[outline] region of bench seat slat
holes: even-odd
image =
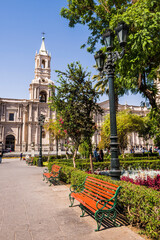
[[[83,205],[87,207],[88,209],[90,205],[90,210],[94,213],[98,210],[96,206],[97,201],[96,201],[92,199],[87,196],[86,196],[82,193],[74,193],[71,195]],[[111,207],[108,203],[105,208],[102,210],[108,210],[110,207],[111,209]],[[99,207],[101,207],[104,205],[100,204],[99,203]]]
[[[106,198],[97,198],[97,197],[93,195],[89,195],[85,192],[87,191],[84,191],[83,194],[87,196],[97,202],[97,201],[102,200],[106,200]],[[115,204],[111,201],[109,201],[106,206],[109,208],[113,207],[113,204]]]

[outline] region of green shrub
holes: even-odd
[[[38,157],[33,157],[33,165],[38,166]]]
[[[48,156],[42,156],[42,160],[43,162],[47,162],[48,160]]]
[[[160,160],[143,160],[139,161],[120,161],[120,164],[121,168],[125,169],[129,169],[127,168],[129,167],[136,169],[139,168],[146,169],[148,169],[146,168],[156,170],[160,169]]]
[[[134,226],[138,226],[144,234],[145,233],[150,238],[158,240],[160,235],[160,193],[154,190],[141,186],[134,185],[130,183],[122,181],[115,181],[110,179],[110,177],[97,175],[92,175],[90,176],[110,182],[122,186],[122,188],[118,197],[118,204],[123,211],[123,214],[125,214],[128,220],[128,222]],[[65,182],[78,185],[82,183],[85,179],[88,174],[84,172],[70,167],[63,166],[61,172],[63,177],[63,171],[66,178],[62,178]],[[67,179],[68,175],[69,179]]]
[[[144,154],[142,153],[133,153],[133,157],[144,157],[153,156],[151,157],[155,156],[158,157],[159,156],[158,152],[152,152],[154,153],[146,152]]]
[[[155,170],[156,169],[160,169],[160,160],[143,160],[137,161],[139,160],[133,161],[134,160],[124,161],[125,160],[121,161],[120,159],[120,163],[121,169],[128,169],[129,167],[132,168],[136,169],[138,168],[147,169],[147,168]],[[89,159],[76,159],[76,168],[87,171],[90,170],[90,164]],[[102,170],[106,169],[104,168],[110,169],[110,161],[105,161],[103,162],[93,162],[94,170],[98,169]],[[72,159],[55,159],[50,163],[54,164],[52,163],[59,165],[64,165],[68,166],[73,167],[73,164]]]

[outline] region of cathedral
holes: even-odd
[[[3,145],[3,149],[7,149],[12,151],[21,152],[32,151],[30,150],[38,151],[39,147],[40,129],[38,122],[40,116],[42,113],[45,117],[45,122],[49,121],[49,119],[54,118],[54,114],[48,106],[48,102],[51,95],[54,90],[54,83],[50,80],[51,75],[51,71],[50,67],[51,63],[51,56],[46,49],[44,40],[46,39],[42,36],[42,41],[39,53],[36,52],[35,59],[35,77],[32,81],[30,85],[29,90],[30,95],[29,100],[23,99],[18,99],[0,98],[0,141]],[[50,138],[49,133],[43,130],[42,134],[42,138],[43,150],[47,151],[53,149],[53,143],[50,142]]]
[[[39,118],[42,113],[45,117],[45,122],[47,122],[51,119],[55,119],[55,113],[48,107],[49,99],[54,92],[54,84],[51,80],[51,67],[51,56],[46,49],[44,40],[46,39],[42,36],[42,41],[39,53],[36,52],[35,59],[35,77],[32,81],[30,85],[29,90],[30,95],[29,100],[23,99],[18,99],[0,98],[0,145],[2,144],[4,150],[19,152],[30,152],[39,151],[40,139],[40,133]],[[99,103],[99,104],[104,110],[104,116],[97,115],[94,119],[98,128],[94,135],[92,139],[95,146],[97,146],[100,140],[100,130],[106,114],[109,113],[109,100]],[[147,143],[143,141],[143,139],[139,137],[137,133],[131,133],[128,137],[128,149],[133,146],[135,149],[139,149],[145,146],[152,147],[154,141],[150,140]],[[43,152],[55,151],[56,147],[55,141],[51,141],[50,134],[43,129],[42,136],[42,147]],[[145,107],[126,105],[118,105],[119,111],[126,109],[130,109],[134,113],[139,114],[144,116],[148,113],[148,109]],[[62,139],[59,145],[60,150],[65,151],[63,141]]]

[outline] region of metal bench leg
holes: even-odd
[[[68,207],[72,207],[74,203],[74,199],[75,198],[71,197],[71,192],[69,195],[69,199],[71,203],[72,204]]]
[[[82,215],[79,216],[82,217],[84,216],[86,211],[85,210],[82,204],[80,204],[80,207],[82,211]]]
[[[95,231],[99,231],[103,220],[105,216],[104,213],[98,212],[98,210],[95,214],[95,219],[97,223],[97,229],[95,229]]]

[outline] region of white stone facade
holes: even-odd
[[[50,65],[51,57],[48,53],[45,48],[44,37],[42,39],[42,44],[38,54],[36,52],[35,61],[35,77],[32,81],[29,88],[30,96],[29,100],[24,99],[20,100],[18,99],[14,99],[0,98],[0,142],[2,141],[3,145],[3,149],[10,149],[17,152],[22,151],[24,152],[33,150],[38,151],[40,142],[39,138],[40,134],[40,129],[38,123],[39,116],[42,114],[45,116],[45,121],[47,121],[55,116],[55,115],[48,106],[49,97],[51,97],[52,89],[54,93],[54,83],[50,79],[50,71],[51,73]],[[43,151],[53,150],[55,144],[50,142],[50,137],[48,132],[43,132],[42,145],[43,143]]]

